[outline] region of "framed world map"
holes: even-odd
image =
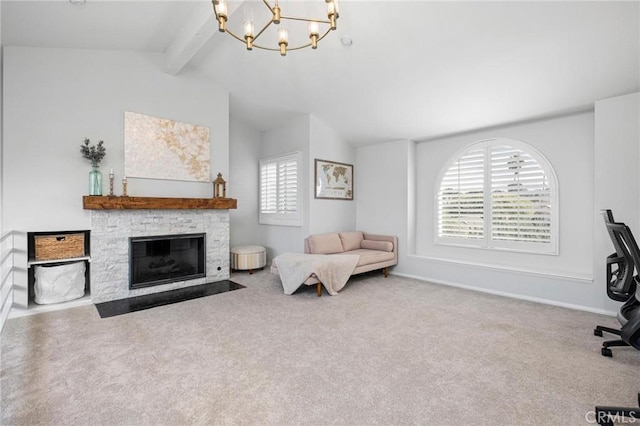
[[[353,180],[353,165],[331,161],[315,159],[315,198],[322,199],[353,200],[354,191]]]

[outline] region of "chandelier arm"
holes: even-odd
[[[237,35],[233,32],[227,28],[225,31],[227,33],[236,39],[244,44],[246,42],[244,38]]]
[[[272,14],[276,12],[274,10],[271,6],[267,1],[268,0],[263,0],[263,2],[267,8],[271,11]],[[279,52],[279,49],[275,49],[273,50],[278,50]]]
[[[315,19],[307,18],[303,18],[291,17],[282,15],[280,19],[293,20],[307,22],[315,22],[319,23],[328,24],[330,25],[332,23],[328,20]]]
[[[317,41],[319,42],[320,41],[326,37],[332,30],[329,28],[323,35],[319,37]],[[312,43],[308,44],[311,45],[311,44]]]
[[[287,47],[287,52],[291,51],[300,50],[311,46],[312,44],[310,41],[309,43],[302,45],[294,47]],[[264,50],[275,51],[279,52],[281,50],[278,48],[273,48],[256,45],[254,43],[253,47],[258,48]],[[331,31],[330,29],[323,34],[318,38],[318,42],[319,41],[326,37]]]
[[[311,46],[313,44],[311,43],[307,43],[307,44],[292,48],[287,47],[287,51],[291,51],[300,50]]]
[[[259,36],[264,33],[264,32],[273,22],[273,20],[271,20],[254,36],[254,41],[258,39]],[[280,49],[276,49],[274,50],[278,50]],[[255,47],[255,44],[254,45]]]
[[[306,44],[294,47],[287,47],[287,51],[291,51],[300,50],[311,46],[311,42]],[[262,46],[253,43],[253,47],[264,50],[275,51],[279,52],[281,50],[278,48],[273,48]],[[242,43],[246,43],[243,37],[237,35],[231,31],[227,29],[226,32]],[[329,28],[324,34],[318,38],[318,42],[327,36],[331,31]],[[254,39],[254,41],[257,37],[257,34]],[[261,31],[258,35],[262,33]],[[266,25],[269,26],[270,24]]]
[[[260,46],[254,44],[253,47],[258,49],[271,51],[280,52],[280,48],[272,48],[268,47]],[[291,48],[287,47],[286,52],[298,50],[312,46],[311,45],[311,43],[308,43],[308,44]]]

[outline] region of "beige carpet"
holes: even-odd
[[[633,405],[640,387],[640,352],[629,348],[615,349],[613,359],[600,356],[601,338],[592,335],[595,324],[617,325],[613,318],[424,283],[410,279],[372,275],[352,279],[338,296],[315,297],[315,288],[305,288],[292,296],[284,296],[279,280],[266,272],[233,274],[232,279],[248,287],[240,290],[101,320],[93,305],[9,320],[1,337],[1,425],[230,424],[293,425],[305,424],[392,425],[573,425],[588,424],[584,417],[596,404]]]

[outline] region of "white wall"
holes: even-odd
[[[87,194],[89,162],[82,158],[79,149],[84,137],[89,137],[94,143],[103,138],[108,153],[100,166],[105,174],[103,194],[108,192],[108,170],[113,166],[117,183],[121,182],[123,170],[123,111],[132,111],[207,126],[211,131],[211,174],[221,173],[228,177],[229,163],[229,128],[228,92],[213,81],[192,72],[186,72],[178,76],[165,75],[161,70],[161,54],[146,54],[133,52],[4,47],[4,116],[3,139],[4,226],[8,229],[27,231],[45,231],[90,229],[90,212],[82,209],[82,196]],[[128,195],[183,197],[212,197],[212,185],[208,183],[129,179]],[[26,303],[26,291],[15,297],[18,304]],[[20,275],[18,286],[26,288],[26,276]],[[121,194],[121,185],[116,184],[115,194]]]
[[[237,120],[230,118],[230,172],[227,187],[229,197],[238,199],[238,209],[230,211],[230,243],[231,247],[242,245],[252,245],[261,243],[257,238],[260,234],[260,227],[258,221],[259,191],[259,164],[261,145],[261,136],[260,132]]]
[[[595,282],[599,288],[604,288],[606,282],[605,257],[614,251],[599,211],[603,209],[612,209],[616,221],[626,223],[640,242],[640,93],[636,93],[595,102],[595,164],[594,168],[595,182],[594,210],[592,216],[594,223],[594,255],[593,262]]]
[[[413,162],[414,143],[408,140],[399,140],[390,142],[358,148],[356,155],[356,228],[371,233],[397,236],[399,257],[403,261],[394,269],[399,269],[406,258],[409,251],[408,243],[409,227],[409,212],[407,206],[412,197],[409,192],[411,187],[410,183],[412,167],[407,166]]]
[[[355,164],[355,149],[341,139],[334,131],[312,115],[310,121],[309,167],[308,171],[310,212],[309,213],[309,233],[312,234],[355,230],[355,200],[338,200],[316,199],[314,178],[315,174],[315,158],[349,164]],[[357,180],[355,182],[354,197],[358,196]]]
[[[416,254],[427,257],[454,259],[466,262],[483,263],[510,268],[520,268],[591,280],[592,271],[591,239],[593,222],[591,213],[593,204],[593,112],[580,114],[490,129],[416,144],[416,157],[417,171],[416,178],[417,202],[416,219]],[[435,196],[438,175],[458,151],[469,144],[488,138],[505,138],[521,140],[539,151],[550,163],[557,175],[559,199],[559,256],[507,252],[439,245],[434,244]]]
[[[602,163],[607,170],[619,166],[614,162],[595,162],[594,113],[576,115],[495,128],[416,144],[405,140],[360,148],[357,152],[357,174],[359,185],[359,196],[357,200],[357,228],[383,233],[392,233],[399,236],[400,259],[394,273],[436,282],[566,306],[612,313],[618,306],[607,299],[603,285],[593,281],[595,254],[593,247],[594,226],[594,200],[597,188],[594,182],[594,165]],[[560,256],[487,252],[483,250],[433,246],[433,188],[440,169],[455,151],[465,144],[490,137],[506,137],[523,140],[541,151],[553,165],[558,176],[560,201]],[[638,146],[638,138],[632,130],[624,134],[624,144]],[[637,123],[638,117],[625,101],[624,110],[631,116],[622,118]],[[626,194],[636,202],[640,192],[637,187]],[[637,167],[632,171],[632,178],[636,183],[640,182]],[[416,251],[410,242],[415,239]]]
[[[1,332],[13,303],[13,286],[12,257],[7,253],[13,249],[10,238],[6,237],[2,240],[5,235],[5,230],[3,222],[3,212],[4,208],[3,195],[3,180],[4,168],[0,167],[0,332]],[[0,165],[2,164],[3,153],[2,130],[3,111],[2,106],[2,98],[3,88],[2,84],[3,66],[3,52],[1,24],[2,20],[1,12],[2,8],[0,6]]]
[[[301,115],[291,119],[285,124],[258,134],[256,130],[236,120],[231,119],[230,128],[231,149],[230,156],[231,171],[230,178],[231,195],[238,199],[238,211],[231,211],[231,245],[260,244],[266,247],[269,260],[283,252],[302,252],[304,248],[303,240],[308,234],[315,233],[332,232],[355,229],[355,202],[339,200],[317,200],[314,196],[314,162],[316,158],[354,164],[355,160],[355,150],[338,136],[334,131],[312,115]],[[299,227],[264,225],[258,225],[259,181],[259,159],[289,153],[295,151],[302,151],[302,181],[300,187],[303,192],[302,197],[303,225]]]
[[[3,62],[4,50],[2,42],[2,32],[1,28],[2,16],[1,11],[2,7],[0,7],[0,165],[3,165],[3,135],[3,97]],[[3,216],[4,204],[3,195],[4,177],[4,167],[0,167],[0,235],[3,235],[5,229],[4,226]]]
[[[309,232],[309,190],[310,184],[308,180],[306,171],[309,167],[310,115],[301,115],[290,120],[285,125],[263,132],[261,142],[260,158],[266,158],[296,151],[302,152],[302,181],[300,185],[303,192],[302,200],[303,225],[299,227],[291,226],[260,225],[260,234],[262,243],[267,249],[268,262],[274,257],[285,252],[302,252],[304,248],[304,239]]]
[[[5,225],[10,228],[33,231],[38,230],[80,229],[89,227],[89,212],[81,209],[81,196],[87,194],[87,177],[91,164],[80,155],[79,148],[84,136],[95,142],[104,138],[107,154],[100,166],[105,174],[103,194],[108,191],[108,170],[113,166],[118,184],[123,176],[123,115],[125,110],[207,126],[211,131],[211,170],[214,175],[219,171],[228,176],[228,92],[210,80],[194,74],[171,76],[160,71],[161,55],[128,52],[6,47],[4,76],[5,88],[4,158],[5,186]],[[212,197],[212,185],[208,183],[129,179],[128,195],[156,196]],[[116,185],[116,194],[121,193],[121,185]]]

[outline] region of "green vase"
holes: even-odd
[[[98,165],[93,165],[91,170],[89,173],[89,195],[102,196],[102,173],[100,170]]]

